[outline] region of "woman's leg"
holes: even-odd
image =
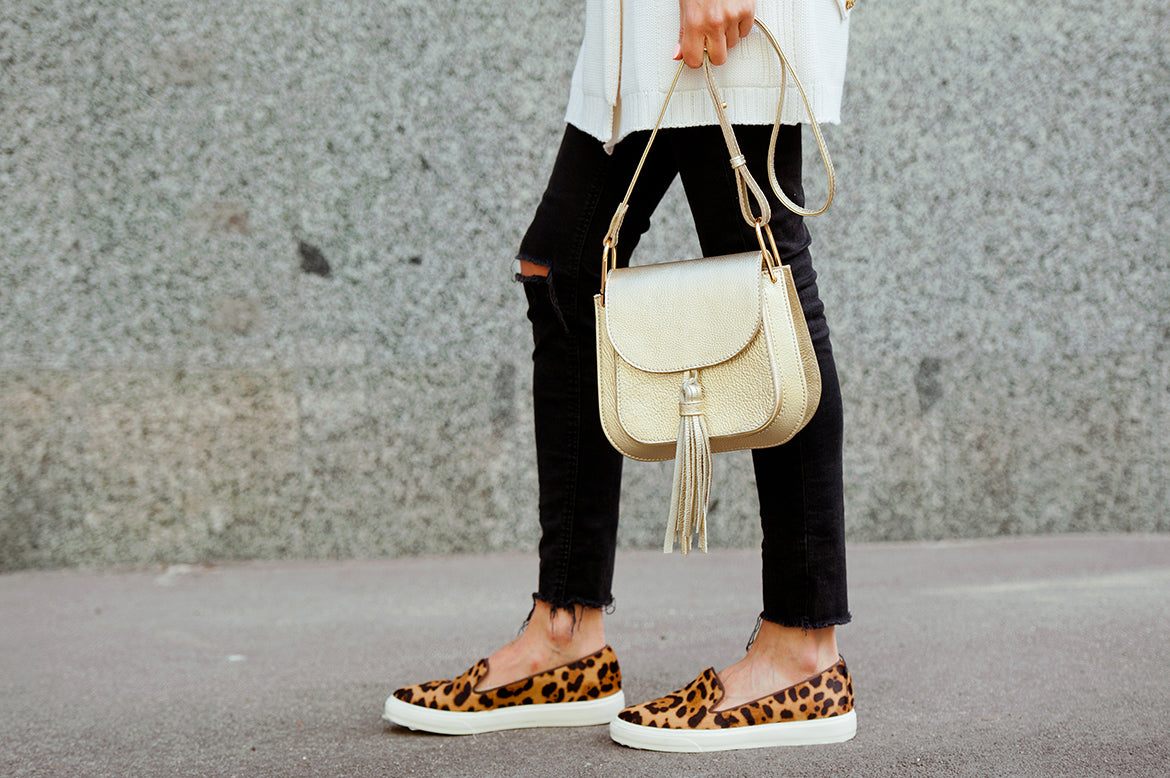
[[[617,528],[622,458],[610,445],[601,427],[598,409],[593,297],[600,288],[602,241],[644,147],[646,132],[627,137],[609,156],[598,141],[570,125],[566,131],[547,189],[518,252],[534,335],[533,384],[541,529],[539,590],[535,593],[536,607],[522,636],[491,656],[488,683],[504,683],[588,654],[605,644],[601,610],[613,603],[611,588]],[[626,217],[619,245],[619,265],[627,265],[633,248],[649,226],[649,217],[676,175],[669,157],[654,150],[644,167]]]
[[[822,303],[819,299],[808,247],[810,239],[802,218],[788,211],[770,192],[765,165],[770,126],[737,127],[737,136],[752,173],[768,193],[773,215],[770,224],[783,262],[791,267],[818,359],[822,381],[822,398],[813,419],[793,440],[782,446],[753,452],[763,531],[763,621],[745,659],[720,673],[728,693],[722,707],[729,707],[795,683],[834,664],[838,658],[834,626],[849,621],[846,595],[841,461],[842,419],[840,392]],[[691,130],[695,137],[676,141],[675,151],[704,252],[708,255],[753,250],[759,246],[753,230],[741,218],[733,174],[717,127]],[[800,128],[783,126],[776,154],[777,177],[788,196],[802,204]]]

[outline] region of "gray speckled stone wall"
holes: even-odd
[[[536,537],[527,322],[509,263],[551,166],[583,17],[579,2],[254,0],[239,3],[11,1],[0,16],[0,568],[242,557],[390,555],[533,547]],[[828,131],[841,181],[837,204],[811,227],[847,402],[847,497],[853,538],[922,538],[1085,530],[1170,530],[1166,486],[1170,456],[1170,260],[1166,227],[1169,81],[1164,2],[1077,0],[1043,9],[1022,0],[862,0],[855,12],[845,124]],[[716,544],[757,543],[750,458],[738,453],[718,460],[712,535]],[[669,485],[668,465],[629,464],[621,540],[632,547],[659,544]],[[673,190],[640,251],[641,261],[698,254],[681,194]]]

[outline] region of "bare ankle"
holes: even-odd
[[[838,657],[834,628],[812,630],[784,627],[764,620],[744,659],[719,673],[726,694],[719,704],[718,710],[725,710],[806,680],[836,663]]]
[[[834,664],[839,656],[835,635],[835,628],[807,629],[796,627],[786,627],[764,620],[755,639],[748,650],[748,658],[788,667],[790,671],[812,675]]]
[[[525,636],[530,636],[558,653],[578,651],[588,649],[583,655],[601,649],[605,644],[603,611],[598,608],[590,608],[579,605],[555,607],[537,599],[525,630]]]
[[[573,608],[553,608],[538,599],[521,636],[489,656],[489,672],[480,683],[478,691],[513,682],[577,660],[601,650],[606,645],[602,610],[577,606]]]

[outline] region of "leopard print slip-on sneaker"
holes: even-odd
[[[610,723],[611,738],[619,744],[637,748],[662,751],[694,752],[842,742],[851,739],[857,731],[851,680],[843,657],[834,666],[807,680],[770,695],[724,711],[714,711],[726,693],[714,668],[709,668],[683,689],[665,697],[625,709]]]
[[[433,681],[397,689],[386,702],[382,718],[411,729],[441,734],[473,734],[508,729],[562,726],[587,726],[609,723],[625,704],[619,665],[612,649],[607,646],[596,653],[560,667],[493,689],[476,692],[476,687],[488,673],[488,662],[483,658],[458,678],[448,681]]]

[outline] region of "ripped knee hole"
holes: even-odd
[[[521,277],[547,277],[549,274],[549,267],[533,263],[526,260],[519,260]]]

